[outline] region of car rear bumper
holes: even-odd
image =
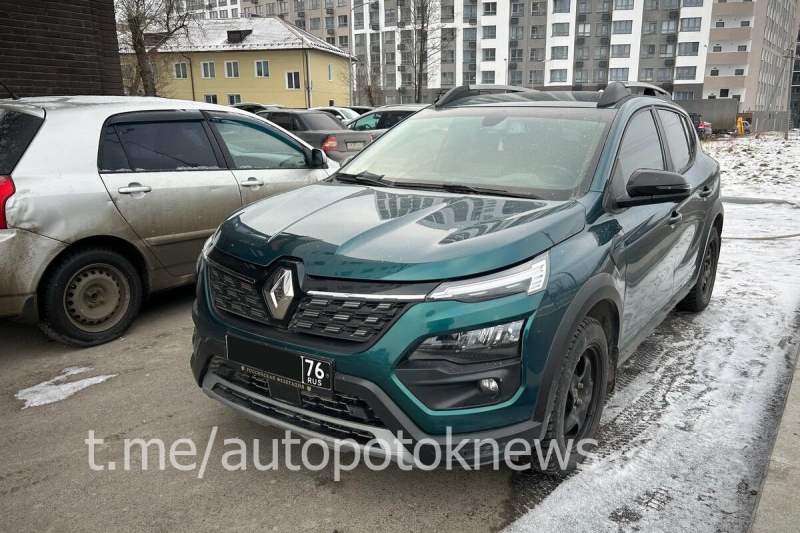
[[[45,270],[50,263],[67,245],[62,242],[27,231],[16,229],[0,230],[0,318],[19,318],[29,321],[36,321],[36,293],[39,282]]]

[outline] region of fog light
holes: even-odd
[[[490,378],[483,378],[479,383],[480,388],[483,393],[491,397],[496,396],[499,392],[499,384],[496,379]]]

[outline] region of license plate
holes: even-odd
[[[348,150],[360,150],[364,148],[365,144],[364,142],[346,142],[346,146]]]
[[[240,365],[241,370],[268,380],[291,386],[299,390],[325,394],[332,394],[332,362],[312,357],[267,345],[232,336],[226,336],[227,359]]]

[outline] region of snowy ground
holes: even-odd
[[[724,195],[785,199],[792,203],[727,203],[723,243],[714,297],[707,311],[697,315],[673,313],[623,367],[617,390],[607,404],[599,434],[600,450],[587,467],[560,484],[546,479],[516,478],[515,512],[527,512],[507,528],[509,532],[550,531],[676,531],[689,528],[694,532],[747,531],[796,356],[800,321],[800,238],[761,239],[800,232],[800,140],[769,136],[704,142],[704,149],[721,162]]]

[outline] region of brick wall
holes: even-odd
[[[34,1],[0,0],[0,78],[8,87],[22,96],[91,94],[102,95],[121,95],[123,91],[114,14],[113,0],[38,0]],[[6,95],[0,86],[0,98]]]

